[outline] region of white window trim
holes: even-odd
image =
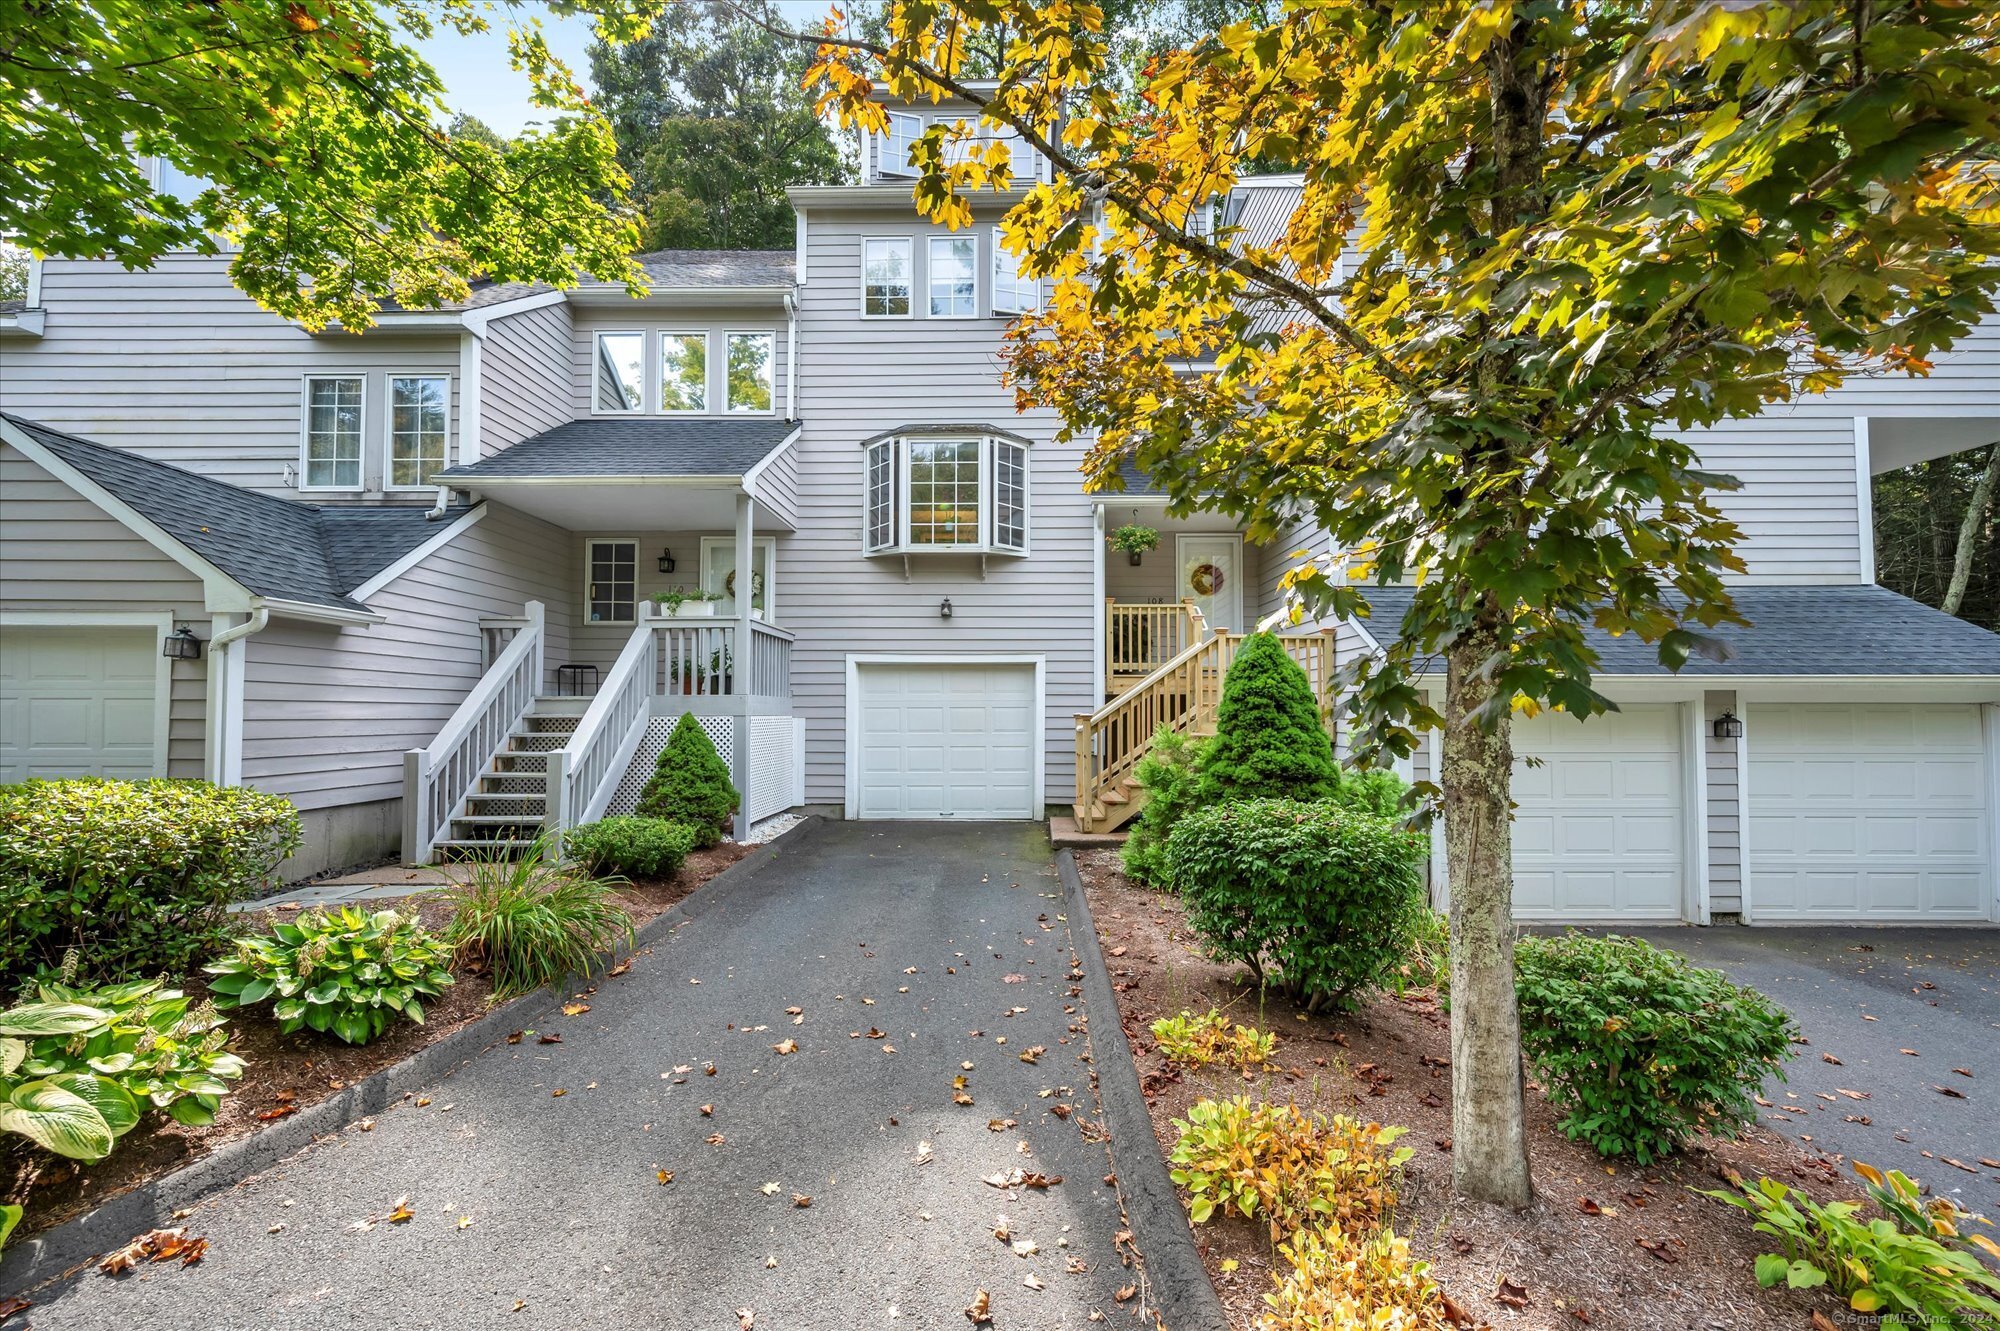
[[[925,117],[918,113],[889,110],[887,116],[891,128],[876,135],[875,174],[879,177],[891,177],[901,179],[915,179],[918,173],[916,168],[907,162],[907,147],[904,151],[905,160],[897,161],[891,157],[891,148],[895,140],[893,128],[898,120],[914,122],[916,128],[911,137],[912,142],[926,132],[928,128]]]
[[[776,537],[752,537],[755,550],[762,553],[766,571],[764,602],[759,618],[766,623],[776,624],[777,592],[777,564]],[[707,591],[712,557],[725,552],[734,557],[736,541],[734,536],[705,536],[700,539],[700,585]],[[753,568],[757,556],[753,551]]]
[[[1028,279],[1019,274],[1020,259],[1004,249],[1002,245],[1002,227],[990,227],[988,260],[985,266],[987,274],[987,306],[993,317],[1010,318],[1025,314],[1039,313],[1045,304],[1046,294],[1042,279]],[[1034,293],[1033,304],[1016,308],[1008,308],[1001,304],[997,269],[1003,258],[1012,260],[1015,266],[1013,284],[1017,292],[1024,283],[1033,287]]]
[[[641,416],[647,414],[651,402],[647,383],[648,367],[653,363],[648,354],[650,340],[643,329],[620,328],[594,330],[590,346],[592,372],[589,404],[591,416],[622,417]],[[641,341],[640,368],[641,384],[640,404],[635,408],[626,410],[614,410],[600,407],[601,383],[605,369],[601,346],[602,339],[618,336],[637,336]]]
[[[579,626],[583,628],[633,624],[637,622],[643,597],[640,592],[640,539],[635,535],[607,535],[587,539],[584,544]],[[624,619],[591,619],[591,583],[593,579],[594,555],[597,546],[629,543],[633,548],[633,587],[632,618]]]
[[[426,379],[442,380],[445,386],[445,427],[443,459],[440,470],[454,466],[452,447],[453,436],[452,423],[455,384],[450,373],[425,371],[404,373],[393,372],[386,374],[384,379],[386,408],[383,423],[382,479],[384,492],[430,492],[437,488],[436,480],[407,485],[394,485],[395,411],[394,385],[397,380]]]
[[[861,550],[864,557],[927,555],[996,555],[1011,558],[1028,556],[1032,550],[1033,492],[1033,447],[1002,435],[973,431],[958,433],[900,435],[876,441],[861,449]],[[912,442],[963,442],[974,439],[980,445],[978,458],[979,538],[978,542],[947,545],[913,543],[910,539],[912,494],[910,482],[910,446]],[[999,545],[996,539],[998,513],[996,451],[999,446],[1017,447],[1022,453],[1022,543],[1019,548]],[[870,513],[869,460],[876,447],[887,448],[892,459],[891,513],[892,542],[880,547],[869,546]]]
[[[653,397],[654,414],[665,416],[705,416],[714,414],[713,404],[716,400],[717,363],[714,354],[713,329],[669,327],[655,330],[651,350],[652,375],[645,391]],[[671,339],[696,337],[702,340],[704,348],[704,405],[698,409],[668,408],[665,404],[664,384],[666,343]],[[721,377],[726,391],[726,364]]]
[[[918,280],[917,259],[920,248],[914,235],[875,235],[861,237],[860,261],[860,280],[857,293],[857,307],[860,317],[866,320],[906,320],[915,318],[918,305],[917,296],[927,288]],[[909,290],[908,310],[901,314],[872,314],[868,312],[868,246],[878,243],[899,243],[907,245],[910,251],[908,286]]]
[[[724,329],[723,334],[723,355],[719,369],[722,390],[719,415],[731,417],[746,416],[774,416],[777,412],[780,399],[780,387],[778,373],[778,333],[773,329]],[[771,350],[769,360],[770,374],[770,406],[764,409],[736,408],[728,400],[728,358],[731,339],[747,336],[768,338]]]
[[[368,405],[371,375],[364,373],[319,372],[303,374],[300,381],[300,427],[299,470],[296,487],[301,492],[355,494],[365,492],[367,480],[366,466]],[[359,407],[360,421],[357,436],[357,459],[358,479],[355,485],[314,485],[310,483],[311,387],[315,381],[358,380],[361,386]]]
[[[966,321],[980,318],[985,284],[981,282],[981,249],[976,228],[961,233],[949,232],[926,237],[925,254],[924,312],[927,319],[943,321]],[[970,266],[973,289],[970,310],[964,314],[944,314],[936,312],[933,305],[934,293],[931,279],[935,270],[934,251],[938,245],[955,243],[961,241],[969,242],[972,248]]]

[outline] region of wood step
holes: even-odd
[[[1114,787],[1100,792],[1097,797],[1099,803],[1106,805],[1124,805],[1130,802],[1128,793],[1129,787]]]

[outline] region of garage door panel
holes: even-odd
[[[850,757],[857,774],[857,812],[863,818],[1026,818],[1034,816],[1032,796],[1042,748],[1032,665],[956,663],[858,663],[855,676],[858,752]]]
[[[159,667],[157,634],[150,628],[16,627],[0,632],[0,781],[17,781],[30,776],[57,777],[91,775],[141,779],[158,773],[157,705]]]
[[[1937,704],[1759,704],[1750,712],[1747,833],[1752,917],[1768,921],[1825,919],[1938,920],[1987,918],[1994,888],[1983,735],[1977,706]]]

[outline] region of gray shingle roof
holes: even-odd
[[[788,250],[732,251],[664,250],[633,255],[654,288],[746,287],[788,288],[795,283],[795,252]],[[474,281],[466,300],[436,307],[441,312],[474,310],[555,289],[543,283]],[[428,312],[419,307],[405,307],[392,300],[383,302],[383,312]]]
[[[14,299],[0,300],[0,315],[22,313],[27,307],[24,299]]]
[[[475,482],[484,479],[517,479],[547,477],[741,476],[799,428],[800,422],[774,419],[689,418],[586,419],[571,421],[472,465],[454,467],[438,474],[441,480]]]
[[[258,596],[350,610],[366,610],[347,593],[439,531],[465,510],[449,511],[443,521],[428,521],[421,506],[374,507],[309,505],[251,491],[119,449],[87,441],[13,415],[4,418]]]
[[[2000,636],[1879,586],[1852,584],[1800,586],[1738,586],[1732,589],[1738,609],[1752,623],[1749,629],[1726,625],[1712,632],[1732,650],[1730,659],[1718,662],[1695,656],[1679,672],[1685,676],[1933,676],[2000,675]],[[1601,675],[1667,676],[1654,648],[1630,634],[1619,637],[1586,626],[1585,640],[1599,654]],[[1374,616],[1363,624],[1379,640],[1394,634],[1415,593],[1409,587],[1366,588]]]

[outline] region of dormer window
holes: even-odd
[[[890,110],[887,114],[888,129],[879,139],[877,174],[885,176],[913,177],[919,173],[909,160],[914,145],[924,132],[924,121],[921,115]]]
[[[866,442],[864,548],[869,555],[961,552],[1026,554],[1028,546],[1028,488],[1027,447],[1019,437],[969,429],[913,429]]]

